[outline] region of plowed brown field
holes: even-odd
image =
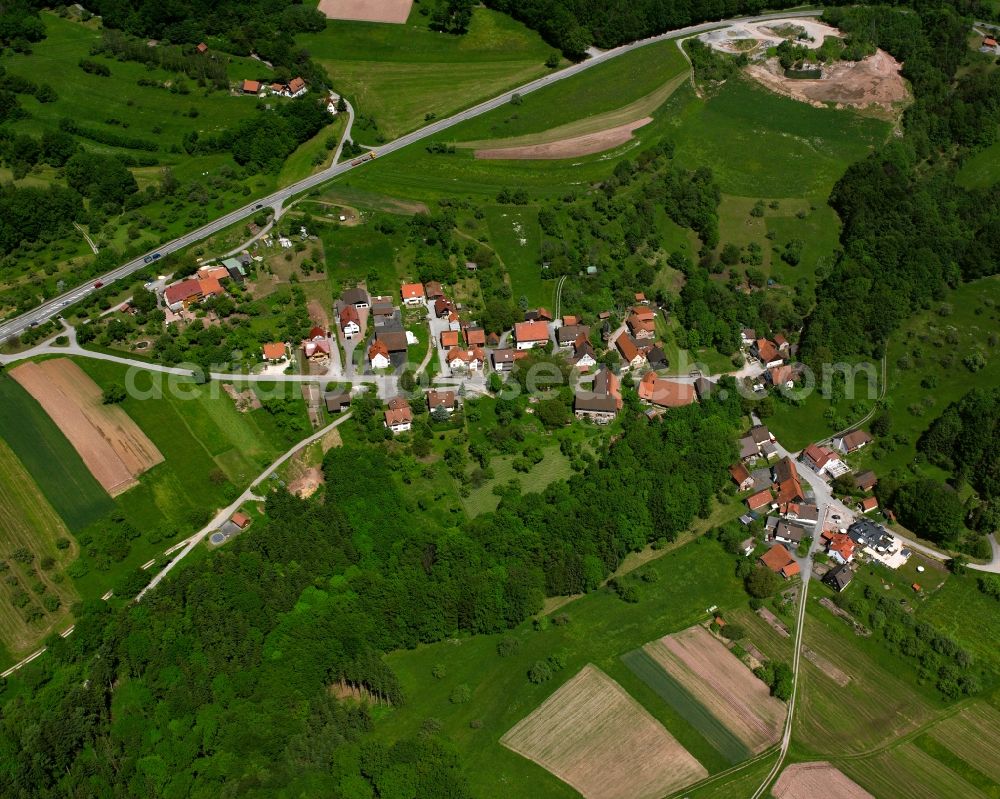
[[[672,735],[617,683],[596,667],[587,665],[528,716],[523,719],[500,739],[503,745],[539,764],[580,792],[587,799],[656,799],[707,776],[707,771]]]
[[[728,729],[754,752],[760,752],[778,741],[786,712],[785,704],[770,694],[768,687],[720,642],[701,626],[696,626],[645,645],[644,649],[672,677]]]
[[[632,139],[632,132],[652,121],[652,117],[647,117],[601,131],[541,144],[475,150],[476,159],[529,160],[571,158],[603,152],[618,146]]]
[[[114,497],[135,485],[137,476],[164,460],[162,454],[124,410],[117,406],[102,404],[102,390],[76,364],[64,357],[37,363],[29,362],[15,368],[9,373],[43,408],[77,451],[84,463],[104,489]]]
[[[772,790],[772,794],[775,799],[815,799],[819,797],[826,799],[875,799],[872,795],[847,777],[833,766],[825,762],[793,764],[784,770]]]

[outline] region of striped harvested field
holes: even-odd
[[[939,761],[912,744],[908,743],[870,758],[844,760],[838,765],[848,776],[880,799],[988,799],[988,795],[979,790]]]
[[[759,753],[778,741],[787,706],[780,700],[770,695],[769,688],[704,627],[695,626],[648,644],[643,648],[660,666],[754,753]]]
[[[617,683],[597,668],[588,664],[529,715],[519,722],[500,739],[501,744],[542,766],[577,790],[587,799],[657,799],[707,776],[707,771],[672,735]]]
[[[163,460],[162,454],[124,410],[114,405],[103,404],[101,388],[71,360],[64,357],[40,362],[28,362],[11,369],[10,374],[44,409],[74,447],[89,470],[109,494],[116,496],[137,484],[137,476]]]
[[[956,756],[1000,784],[1000,711],[985,703],[976,703],[935,725],[930,732],[931,737],[947,748]]]

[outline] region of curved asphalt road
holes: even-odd
[[[60,311],[94,291],[94,284],[99,282],[106,286],[127,277],[147,264],[145,259],[157,254],[161,257],[185,248],[267,207],[279,208],[284,201],[297,194],[315,187],[366,163],[371,157],[366,155],[341,163],[337,163],[298,182],[248,204],[175,239],[88,282],[49,300],[30,311],[0,325],[0,341],[21,333],[33,323],[41,323],[58,315]],[[822,12],[799,10],[704,23],[675,30],[599,53],[584,61],[547,75],[444,119],[435,122],[378,147],[377,152],[379,156],[394,152],[510,102],[514,94],[524,95],[553,84],[631,51],[658,41],[684,38],[723,26],[754,21],[813,16]]]

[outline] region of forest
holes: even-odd
[[[338,486],[335,494],[303,501],[279,490],[267,496],[267,517],[224,548],[180,570],[141,603],[114,609],[99,600],[75,607],[76,631],[70,638],[51,637],[49,654],[24,673],[23,689],[5,706],[0,728],[0,792],[6,797],[85,795],[155,796],[282,795],[365,796],[467,796],[457,759],[432,726],[388,750],[365,737],[372,720],[366,708],[335,701],[329,688],[338,685],[361,687],[378,703],[407,702],[381,653],[457,635],[496,632],[514,626],[539,609],[544,595],[593,590],[628,552],[656,539],[672,540],[723,488],[741,408],[734,390],[728,400],[713,399],[651,422],[631,403],[623,435],[582,473],[539,494],[507,493],[496,512],[441,528],[415,507],[397,473],[400,461],[381,445],[350,445],[329,450],[322,465],[328,485]]]
[[[995,446],[1000,437],[1000,389],[971,391],[960,400],[950,405],[921,437],[917,446],[931,462],[951,472],[957,485],[968,483],[978,492],[980,501],[973,507],[971,527],[987,533],[1000,528],[1000,457]]]
[[[955,183],[955,167],[961,157],[994,142],[1000,122],[1000,72],[974,68],[955,78],[967,51],[968,23],[948,4],[927,4],[916,14],[883,6],[825,10],[824,18],[854,37],[871,36],[872,43],[904,62],[903,74],[912,84],[915,100],[903,117],[904,137],[892,140],[868,158],[850,167],[835,187],[830,202],[842,219],[842,253],[830,274],[817,288],[817,303],[803,330],[800,357],[812,366],[858,356],[881,357],[887,339],[912,312],[928,305],[945,287],[996,273],[999,263],[990,254],[1000,226],[1000,212],[987,190],[969,191]]]

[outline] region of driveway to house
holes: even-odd
[[[305,447],[317,441],[351,417],[351,413],[347,412],[313,434],[297,443],[276,460],[254,479],[245,491],[227,507],[219,511],[207,525],[188,539],[186,544],[173,559],[168,562],[164,567],[136,597],[134,601],[139,602],[147,592],[152,589],[187,555],[207,536],[216,530],[234,513],[240,508],[243,503],[257,498],[253,488],[274,473],[279,467]]]

